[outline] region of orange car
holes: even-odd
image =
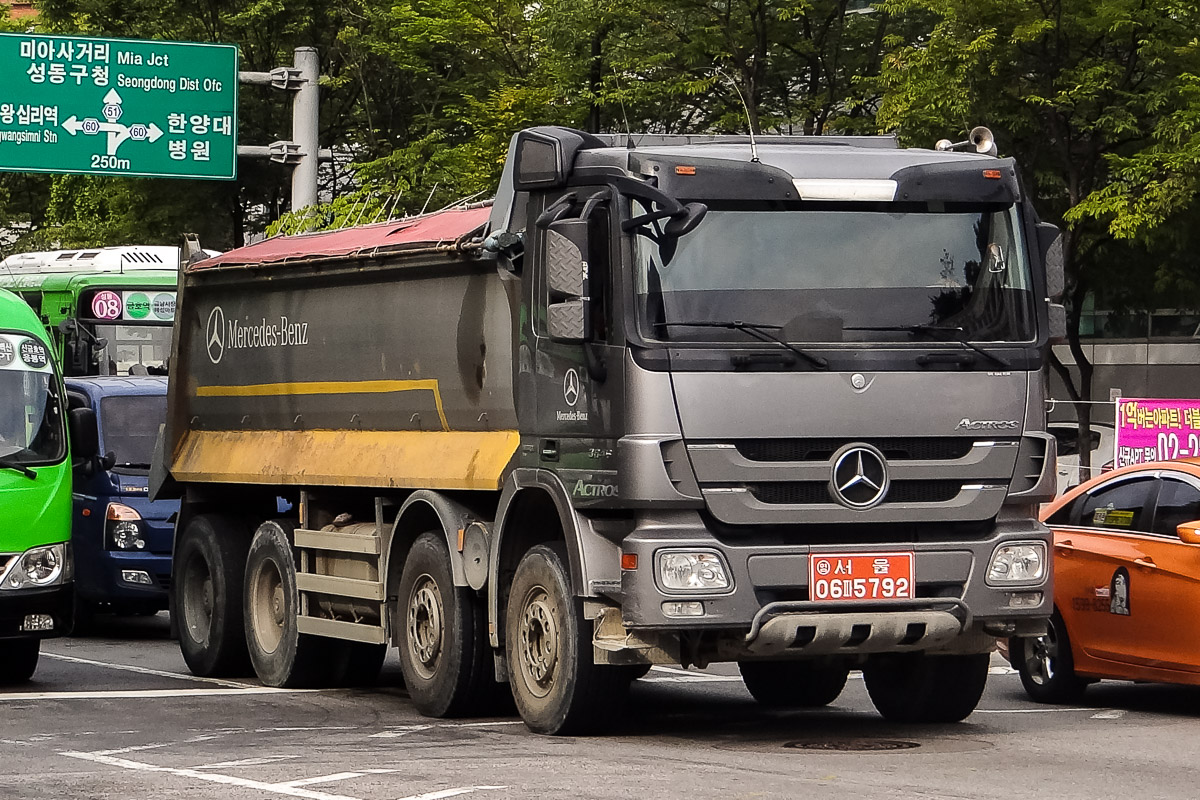
[[[1200,566],[1200,460],[1196,459],[1147,463],[1105,473],[1065,493],[1043,509],[1042,518],[1054,531],[1054,611],[1046,636],[1010,640],[1009,659],[1017,669],[1027,693],[1034,701],[1050,703],[1078,702],[1088,684],[1104,678],[1200,685]]]

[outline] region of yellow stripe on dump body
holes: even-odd
[[[288,382],[268,384],[213,386],[201,386],[196,389],[197,397],[246,397],[335,394],[371,394],[426,390],[432,392],[443,431],[449,431],[437,380],[433,379],[413,380],[322,381],[314,382]]]
[[[171,471],[176,480],[191,481],[280,485],[499,490],[503,473],[517,449],[521,435],[516,431],[344,431],[322,430],[296,431],[191,431],[186,432],[175,451]]]

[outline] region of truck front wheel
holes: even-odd
[[[244,615],[246,622],[246,643],[256,674],[268,686],[292,688],[317,686],[329,675],[319,652],[324,644],[331,652],[340,643],[300,634],[298,630],[298,599],[295,563],[291,545],[292,532],[297,524],[284,520],[270,520],[260,525],[253,537],[246,561],[244,593]]]
[[[831,704],[841,693],[848,679],[849,666],[843,661],[819,660],[815,661],[790,661],[742,662],[738,664],[745,686],[759,704],[769,708],[813,708]]]
[[[0,649],[4,654],[0,661],[0,685],[11,685],[26,682],[31,678],[35,671],[39,660],[40,640],[36,639],[16,639],[0,643]]]
[[[176,545],[173,584],[175,612],[179,617],[179,641],[184,660],[193,674],[204,677],[242,676],[249,672],[250,665],[245,642],[243,616],[243,576],[247,552],[248,533],[234,520],[217,514],[203,514],[192,518],[185,527]]]
[[[988,674],[989,654],[931,656],[921,653],[906,653],[873,657],[866,664],[863,671],[866,687],[873,703],[882,716],[890,721],[912,723],[944,723],[960,721],[972,713],[982,695]]]
[[[613,720],[631,680],[629,669],[594,664],[591,625],[584,619],[582,603],[571,594],[565,549],[560,543],[535,546],[522,558],[514,576],[507,607],[505,634],[508,668],[513,697],[522,719],[532,731],[549,734],[579,734],[600,731]]]
[[[480,712],[486,695],[494,686],[482,605],[466,587],[455,587],[445,537],[439,532],[425,532],[416,539],[405,560],[398,591],[400,604],[397,625],[400,662],[406,686],[416,708],[427,717],[448,717]]]

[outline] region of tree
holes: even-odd
[[[1074,374],[1055,357],[1052,364],[1077,404],[1081,441],[1089,436],[1092,367],[1080,343],[1080,320],[1087,294],[1098,289],[1117,294],[1156,282],[1156,265],[1130,256],[1162,249],[1163,242],[1147,234],[1174,214],[1194,212],[1195,194],[1150,202],[1131,187],[1163,188],[1169,183],[1148,180],[1151,165],[1179,164],[1186,159],[1171,120],[1195,120],[1197,8],[1174,0],[978,0],[950,2],[927,0],[886,0],[881,5],[889,14],[930,19],[929,34],[913,45],[891,39],[880,84],[885,96],[878,115],[881,128],[898,130],[905,140],[926,143],[979,123],[997,132],[1002,149],[1016,156],[1025,173],[1026,185],[1042,217],[1064,224],[1064,253],[1067,271],[1068,342],[1075,365]]]

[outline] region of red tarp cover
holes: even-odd
[[[212,268],[224,265],[262,265],[305,259],[354,255],[452,244],[486,223],[491,210],[488,206],[468,209],[452,209],[406,220],[394,221],[319,233],[275,237],[210,258],[188,267],[188,271]]]

